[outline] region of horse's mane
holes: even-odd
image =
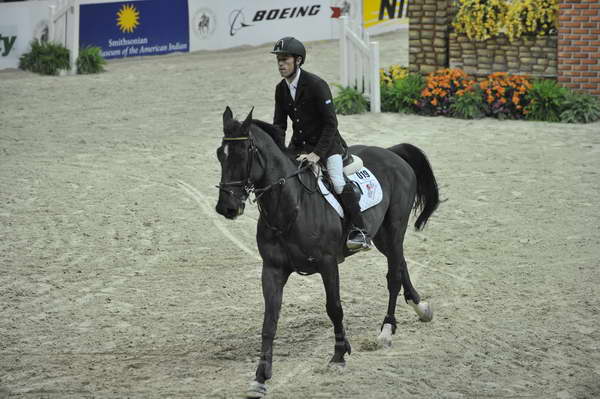
[[[276,126],[272,124],[259,120],[253,119],[251,124],[258,128],[273,140],[273,141],[282,152],[292,159],[294,158],[293,154],[290,154],[285,145],[285,132]],[[235,135],[241,127],[242,123],[234,119],[230,119],[229,121],[225,122],[223,131],[226,137],[230,137]]]
[[[280,148],[282,152],[286,153],[285,140],[285,132],[276,126],[272,124],[259,120],[253,119],[251,123],[258,127],[270,136],[278,147]]]

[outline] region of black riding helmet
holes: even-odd
[[[276,42],[273,49],[272,54],[286,54],[294,56],[301,56],[302,58],[300,66],[305,62],[306,58],[306,50],[303,44],[298,40],[293,37],[284,37]]]

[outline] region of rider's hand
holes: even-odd
[[[296,160],[299,161],[307,160],[309,163],[316,163],[319,161],[320,157],[316,154],[313,152],[312,152],[308,154],[302,154],[298,156]]]

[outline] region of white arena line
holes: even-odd
[[[473,284],[471,280],[455,274],[438,269],[434,267],[430,267],[407,257],[405,257],[405,259],[408,263],[413,264],[420,267],[444,274],[469,284]]]
[[[258,253],[258,252],[248,247],[231,233],[223,223],[219,221],[212,208],[207,203],[207,201],[203,194],[198,190],[184,181],[177,180],[177,182],[183,191],[196,201],[204,213],[213,223],[222,234],[232,242],[240,249],[257,260],[258,261],[262,262],[262,259]]]

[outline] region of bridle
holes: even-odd
[[[255,194],[254,202],[258,201],[262,195],[276,186],[281,186],[285,184],[287,180],[298,175],[310,167],[310,165],[308,164],[301,163],[296,171],[287,176],[280,178],[277,181],[262,188],[256,188],[251,179],[251,174],[254,163],[254,159],[258,156],[258,162],[264,167],[262,164],[258,149],[251,137],[249,136],[229,137],[224,137],[222,141],[244,141],[248,140],[250,144],[248,149],[249,157],[246,168],[246,178],[242,180],[226,182],[220,182],[216,187],[232,196],[237,198],[244,202],[249,197],[251,193]],[[243,187],[244,194],[240,196],[226,187]]]
[[[258,152],[258,150],[250,136],[228,137],[224,137],[222,141],[244,141],[248,140],[250,144],[248,151],[249,155],[249,160],[247,163],[246,178],[242,180],[226,182],[220,182],[216,187],[232,196],[244,201],[248,198],[251,193],[255,191],[254,185],[251,179],[251,173],[255,157]],[[243,187],[244,193],[241,197],[226,187]]]

